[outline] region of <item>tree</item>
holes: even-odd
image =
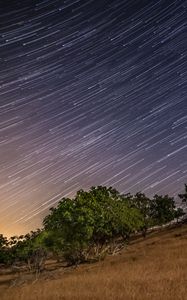
[[[185,184],[185,190],[184,194],[180,194],[178,195],[179,197],[182,201],[182,202],[187,203],[187,184]]]
[[[44,267],[47,252],[45,247],[43,243],[42,237],[43,231],[39,229],[35,230],[37,231],[32,231],[24,236],[23,235],[19,237],[11,237],[9,242],[10,246],[9,252],[10,252],[13,261],[16,262],[23,262],[27,264],[29,270],[31,271],[40,272]]]
[[[170,222],[175,219],[177,210],[175,204],[174,198],[167,196],[169,195],[161,196],[160,196],[156,194],[151,202],[151,215],[153,219],[154,225],[162,225],[167,223]]]
[[[139,192],[134,195],[136,196],[131,197],[131,205],[137,208],[140,212],[142,216],[143,221],[143,225],[141,227],[142,234],[145,238],[148,229],[152,224],[153,223],[151,215],[151,200],[147,197],[146,197],[144,193]]]
[[[45,230],[53,232],[61,238],[61,249],[68,260],[72,263],[85,261],[87,259],[89,252],[95,248],[97,249],[97,254],[104,251],[115,238],[129,236],[130,233],[138,229],[142,226],[142,217],[138,210],[129,206],[122,199],[119,193],[115,189],[99,186],[97,187],[92,187],[88,192],[82,190],[78,191],[74,199],[64,198],[59,202],[56,208],[50,208],[51,213],[45,218],[43,223]]]
[[[7,238],[2,235],[4,234],[0,234],[0,263],[4,264],[8,264],[9,260],[8,246],[8,242]]]
[[[4,234],[0,234],[0,250],[4,249],[8,244],[8,242],[7,238],[2,235]]]
[[[184,210],[180,207],[176,209],[175,212],[175,217],[177,220],[177,224],[179,221],[179,219],[185,215]]]

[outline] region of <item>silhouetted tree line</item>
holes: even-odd
[[[97,187],[91,187],[90,191],[79,190],[73,199],[63,197],[57,206],[50,209],[50,214],[45,217],[43,221],[43,229],[31,232],[25,235],[11,237],[9,240],[0,233],[0,263],[7,265],[26,263],[30,270],[40,271],[44,268],[45,260],[50,255],[59,259],[65,259],[68,264],[76,264],[88,261],[103,259],[107,253],[112,253],[119,250],[129,239],[132,234],[137,233],[141,233],[145,238],[149,228],[166,224],[174,220],[179,220],[185,213],[181,207],[177,208],[173,197],[157,195],[150,199],[143,193],[139,192],[134,195],[130,194],[120,194],[115,188],[99,186]],[[187,203],[187,185],[185,185],[185,190],[184,194],[178,194],[183,203]]]

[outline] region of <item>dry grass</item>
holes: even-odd
[[[48,272],[44,274],[35,282],[28,282],[21,285],[7,288],[5,283],[0,285],[0,295],[1,300],[54,300],[71,299],[76,300],[89,299],[116,300],[120,299],[127,300],[149,300],[147,299],[156,300],[187,300],[187,224],[181,227],[163,231],[159,233],[155,233],[150,235],[144,240],[140,238],[130,243],[130,245],[119,254],[121,255],[107,257],[105,261],[88,265],[82,265],[73,270],[61,268],[55,271]],[[0,283],[2,278],[0,276]]]

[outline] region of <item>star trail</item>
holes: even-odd
[[[50,207],[55,205],[63,196],[72,197],[80,188],[87,189],[94,185],[112,186],[124,193],[141,191],[151,196],[157,193],[176,196],[182,190],[187,178],[187,68],[186,1],[168,1],[84,0],[44,0],[34,1],[27,0],[21,1],[1,2],[0,7],[0,232],[6,235],[25,233],[40,226],[43,218]]]

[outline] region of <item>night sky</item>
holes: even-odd
[[[96,0],[69,0],[63,1],[55,0],[33,1],[2,1],[0,5],[0,233],[7,235],[24,233],[41,226],[42,219],[48,213],[48,209],[56,204],[62,196],[72,197],[80,188],[87,189],[94,185],[112,186],[124,193],[141,191],[152,197],[155,193],[175,196],[183,190],[187,177],[187,32],[186,25],[187,15],[186,11],[187,1]]]

